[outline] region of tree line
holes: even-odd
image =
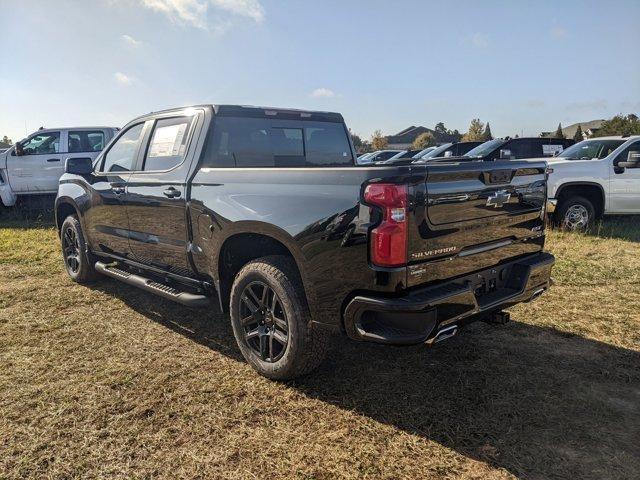
[[[493,138],[489,122],[483,123],[480,119],[476,118],[471,121],[468,131],[464,134],[460,133],[457,129],[453,130],[447,129],[442,121],[437,123],[434,128],[434,133],[430,132],[425,132],[417,136],[413,142],[411,148],[415,150],[421,150],[438,144],[437,137],[446,136],[450,138],[455,142],[464,141],[485,141],[492,140]],[[388,145],[388,138],[382,134],[381,130],[376,130],[368,141],[350,131],[356,150],[361,153],[386,149]]]
[[[619,114],[603,122],[600,128],[592,136],[596,137],[622,135],[640,135],[640,118],[634,114]],[[468,131],[464,134],[459,133],[458,130],[448,130],[441,121],[434,127],[434,133],[447,135],[455,141],[487,141],[493,139],[489,122],[483,123],[478,117],[471,121]],[[382,135],[381,130],[376,130],[368,141],[350,131],[356,151],[360,153],[386,149],[388,145],[387,137]],[[412,149],[421,150],[437,144],[436,135],[430,132],[424,132],[417,137],[412,144]],[[573,137],[576,142],[584,140],[583,131],[580,123]],[[560,122],[557,129],[553,135],[554,138],[566,138]]]

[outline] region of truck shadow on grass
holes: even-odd
[[[458,336],[435,347],[390,347],[356,343],[337,336],[329,357],[322,367],[308,377],[286,384],[286,388],[296,388],[306,395],[438,443],[468,457],[487,462],[522,478],[637,478],[640,465],[640,353],[548,328],[538,327],[515,321],[501,328],[479,323],[471,325]],[[95,288],[121,299],[140,314],[200,344],[242,362],[227,317],[202,310],[190,310],[108,280]]]

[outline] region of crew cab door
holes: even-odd
[[[141,122],[130,126],[125,130],[121,134],[100,158],[96,167],[96,173],[92,176],[91,193],[91,207],[84,213],[84,218],[91,250],[126,257],[131,256],[129,242],[130,228],[124,199],[126,192],[126,186],[133,168],[137,163],[140,153],[140,149],[146,128],[145,123]],[[71,154],[80,157],[83,153]]]
[[[187,276],[193,272],[188,260],[189,226],[187,219],[187,182],[191,165],[195,158],[195,148],[189,148],[195,133],[201,128],[204,116],[202,112],[189,109],[182,113],[176,112],[150,120],[150,129],[145,136],[145,147],[137,167],[130,177],[127,186],[127,210],[131,227],[130,246],[133,254],[140,262]]]
[[[61,150],[63,131],[48,131],[47,132],[37,133],[22,142],[23,155],[17,155],[15,147],[7,159],[7,172],[11,189],[17,193],[56,192],[59,178],[64,172],[64,163],[63,158],[64,154]]]
[[[640,213],[640,169],[621,169],[616,166],[620,161],[626,161],[629,151],[640,151],[640,141],[635,141],[622,150],[619,154],[615,156],[610,167],[609,207],[607,213],[635,214]]]

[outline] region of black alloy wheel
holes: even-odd
[[[65,263],[67,268],[70,273],[77,274],[80,268],[80,244],[75,229],[70,225],[64,230],[62,239],[63,247],[63,251]]]
[[[240,299],[240,324],[243,329],[245,342],[264,362],[271,363],[277,362],[285,353],[289,339],[289,327],[286,314],[283,308],[281,300],[272,288],[260,281],[253,281],[246,286],[242,292]]]

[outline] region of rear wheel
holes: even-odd
[[[65,264],[66,271],[73,280],[79,283],[90,283],[98,278],[98,274],[94,268],[95,262],[90,254],[87,250],[87,246],[83,234],[80,222],[75,215],[67,217],[64,221],[60,231],[63,257]]]
[[[292,260],[284,256],[269,256],[252,261],[245,265],[236,276],[231,292],[230,306],[232,326],[236,340],[243,356],[252,367],[262,375],[272,379],[283,380],[291,379],[308,373],[319,365],[325,356],[328,346],[328,334],[320,330],[312,324],[300,278]]]
[[[586,198],[579,196],[572,196],[562,202],[557,212],[556,221],[562,228],[573,231],[584,231],[592,226],[596,219],[596,211],[592,203]]]

